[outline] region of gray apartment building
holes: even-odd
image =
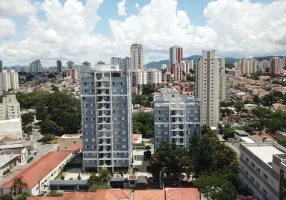
[[[249,188],[254,197],[258,200],[285,200],[286,190],[286,148],[281,146],[276,143],[271,143],[264,142],[260,143],[240,143],[240,158],[239,175],[240,179],[245,186]]]
[[[190,139],[196,132],[199,136],[201,131],[200,114],[200,101],[192,96],[179,95],[181,93],[165,88],[160,90],[161,94],[154,96],[154,131],[155,139],[154,143],[156,148],[166,142],[173,143],[180,146],[187,147]]]
[[[131,85],[130,72],[121,70],[118,65],[114,65],[98,64],[88,72],[81,72],[81,97],[82,119],[83,151],[83,169],[86,171],[97,171],[101,168],[109,168],[112,172],[121,169],[130,169],[132,158],[132,116]]]

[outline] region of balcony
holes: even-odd
[[[110,101],[110,97],[104,97],[100,96],[102,97],[97,97],[97,102],[100,103],[109,103]]]
[[[97,92],[97,96],[109,96],[110,94],[110,93],[109,89],[98,89]]]
[[[100,153],[99,155],[99,159],[102,160],[110,160],[111,158],[111,154],[109,153]]]
[[[109,110],[110,109],[110,105],[108,104],[99,104],[97,107],[98,110]]]
[[[110,145],[111,144],[111,140],[109,139],[100,139],[98,144],[101,145]]]
[[[110,111],[99,111],[98,113],[98,117],[109,117],[110,115]]]
[[[101,139],[110,138],[111,136],[110,132],[107,132],[99,134],[99,137],[98,135],[99,139]]]
[[[110,83],[107,81],[103,81],[105,82],[99,82],[97,83],[97,87],[100,88],[104,89],[105,88],[109,88],[110,87]]]
[[[111,129],[110,125],[99,125],[98,130],[99,131],[109,131]]]

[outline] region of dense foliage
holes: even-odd
[[[151,170],[153,174],[158,174],[163,167],[167,167],[169,173],[185,173],[187,174],[194,173],[198,175],[208,172],[214,171],[223,170],[230,167],[237,167],[238,163],[236,153],[230,148],[223,143],[220,142],[216,134],[215,134],[208,128],[203,128],[201,137],[196,135],[191,138],[190,144],[188,149],[183,148],[175,145],[167,143],[163,144],[160,148],[157,148],[152,157],[151,162]]]
[[[265,128],[269,131],[267,132],[273,133],[274,135],[275,131],[281,130],[279,131],[285,131],[286,129],[286,112],[282,111],[276,111],[274,112],[266,108],[261,107],[257,107],[257,108],[252,110],[252,113],[254,116],[253,120],[255,124],[254,123],[256,129],[262,130]]]
[[[73,95],[68,94],[60,92],[51,93],[39,91],[40,92],[34,92],[26,94],[24,93],[18,93],[17,98],[20,103],[22,108],[26,108],[26,109],[30,108],[35,107],[36,111],[36,116],[37,120],[41,120],[40,125],[42,135],[43,134],[51,134],[59,136],[63,135],[65,133],[76,133],[81,127],[80,101],[76,100]],[[24,116],[30,119],[30,116]]]
[[[30,112],[26,113],[25,113],[21,115],[22,126],[25,133],[28,134],[32,134],[32,124],[34,121],[34,113]]]
[[[134,95],[132,99],[132,103],[134,104],[138,104],[142,106],[149,107],[152,105],[153,97],[150,93],[149,95]]]
[[[133,133],[141,133],[143,138],[153,138],[154,134],[153,133],[153,127],[154,119],[153,112],[136,112],[134,113],[132,118],[133,122]]]
[[[89,178],[88,180],[89,186],[90,184],[89,191],[90,192],[94,192],[98,189],[107,189],[109,188],[108,184],[111,179],[111,175],[108,169],[104,168],[101,168],[98,174],[92,173]]]

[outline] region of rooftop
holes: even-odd
[[[200,200],[200,196],[199,192],[197,188],[167,188],[166,191],[166,200]]]
[[[245,144],[247,143],[242,143],[240,144],[244,146],[250,151],[262,161],[267,164],[272,162],[274,153],[275,154],[284,154],[286,153],[286,149],[279,145],[271,143],[253,143]],[[285,151],[282,150],[284,149]]]
[[[68,147],[65,149],[63,150],[68,151],[72,151],[81,150],[82,148],[82,144],[76,144],[72,145]]]
[[[165,191],[163,190],[135,190],[134,193],[134,200],[165,200]]]
[[[0,168],[2,168],[4,166],[12,160],[18,157],[18,155],[0,155]]]
[[[62,138],[81,138],[81,135],[79,134],[65,134],[60,137]]]
[[[26,183],[28,187],[26,188],[33,188],[38,182],[38,181],[42,179],[58,166],[61,163],[72,153],[70,152],[58,152],[52,151],[54,152],[49,152],[46,154],[41,158],[33,163],[33,164],[26,168],[11,179],[7,182],[3,184],[0,188],[11,188],[13,184],[14,179],[17,178],[22,178],[23,182],[25,182]]]
[[[142,139],[142,134],[133,134],[132,136],[133,144],[135,144],[137,140],[141,137]]]

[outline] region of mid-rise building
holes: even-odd
[[[265,72],[266,72],[266,70],[270,68],[270,61],[268,60],[263,60],[258,63],[259,69],[260,71]]]
[[[127,70],[131,69],[131,58],[129,57],[123,58],[117,57],[113,57],[110,59],[110,63],[114,65],[119,65],[120,69],[126,70],[129,69]]]
[[[158,69],[148,69],[147,72],[147,84],[158,84],[162,82],[162,71]]]
[[[173,75],[175,81],[182,81],[183,73],[183,71],[181,66],[178,62],[177,64],[172,64],[171,68],[171,72]]]
[[[68,61],[67,64],[67,69],[73,69],[75,66],[74,62],[70,61]]]
[[[7,71],[8,70],[2,70],[2,72],[0,72],[0,86],[2,89],[2,91],[8,91],[10,89],[16,90],[19,89],[19,79],[18,74],[15,70],[11,70]]]
[[[131,72],[120,69],[118,65],[97,64],[90,72],[85,72],[81,73],[81,100],[83,147],[83,169],[86,171],[97,171],[101,168],[108,168],[113,171],[118,170],[127,169],[131,167],[132,155],[132,116],[131,83]]]
[[[240,143],[240,154],[239,175],[240,179],[244,185],[248,188],[256,199],[263,200],[277,200],[284,199],[285,195],[286,181],[286,149],[276,143],[261,142],[263,143]]]
[[[249,62],[249,73],[252,74],[252,73],[256,73],[258,68],[258,61],[254,59],[250,59]]]
[[[10,73],[11,83],[11,89],[15,90],[19,89],[19,80],[18,73],[14,70],[10,70],[9,73]]]
[[[223,58],[218,58],[218,64],[220,69],[219,78],[220,82],[219,83],[219,100],[222,101],[227,101],[229,99],[230,81],[231,77],[227,74],[225,72],[225,59]]]
[[[188,64],[190,70],[194,70],[194,61],[190,59],[185,61],[187,62],[185,63],[189,63]]]
[[[0,103],[0,120],[8,120],[18,118],[22,117],[21,116],[20,109],[20,105],[16,98],[16,95],[6,95],[8,96],[4,97],[3,96],[2,103]]]
[[[61,73],[62,71],[62,61],[58,60],[57,61],[57,73]]]
[[[143,46],[140,44],[132,44],[131,48],[130,49],[131,66],[131,70],[134,71],[143,70],[144,68],[144,55]]]
[[[0,61],[0,72],[2,72],[3,68],[3,63],[1,59]]]
[[[269,73],[271,74],[278,75],[283,73],[283,60],[281,58],[277,57],[273,57],[270,61]]]
[[[218,61],[215,55],[215,50],[210,51],[203,51],[203,56],[199,60],[195,70],[195,83],[196,81],[195,90],[195,94],[196,98],[200,99],[201,103],[200,104],[201,106],[200,111],[201,123],[207,125],[211,127],[217,127],[217,125],[219,118],[219,73],[220,71]]]
[[[183,147],[187,147],[189,143],[190,138],[195,134],[200,135],[200,130],[201,125],[200,120],[200,101],[192,96],[182,96],[179,92],[175,91],[165,88],[163,88],[160,95],[154,95],[154,131],[155,139],[154,143],[156,148],[166,142],[175,144]]]
[[[41,73],[45,70],[43,68],[40,60],[36,60],[34,61],[30,64],[29,71],[31,73]]]
[[[183,48],[178,46],[173,46],[169,48],[169,66],[170,68],[173,64],[177,64],[182,62],[181,61],[183,60]]]

